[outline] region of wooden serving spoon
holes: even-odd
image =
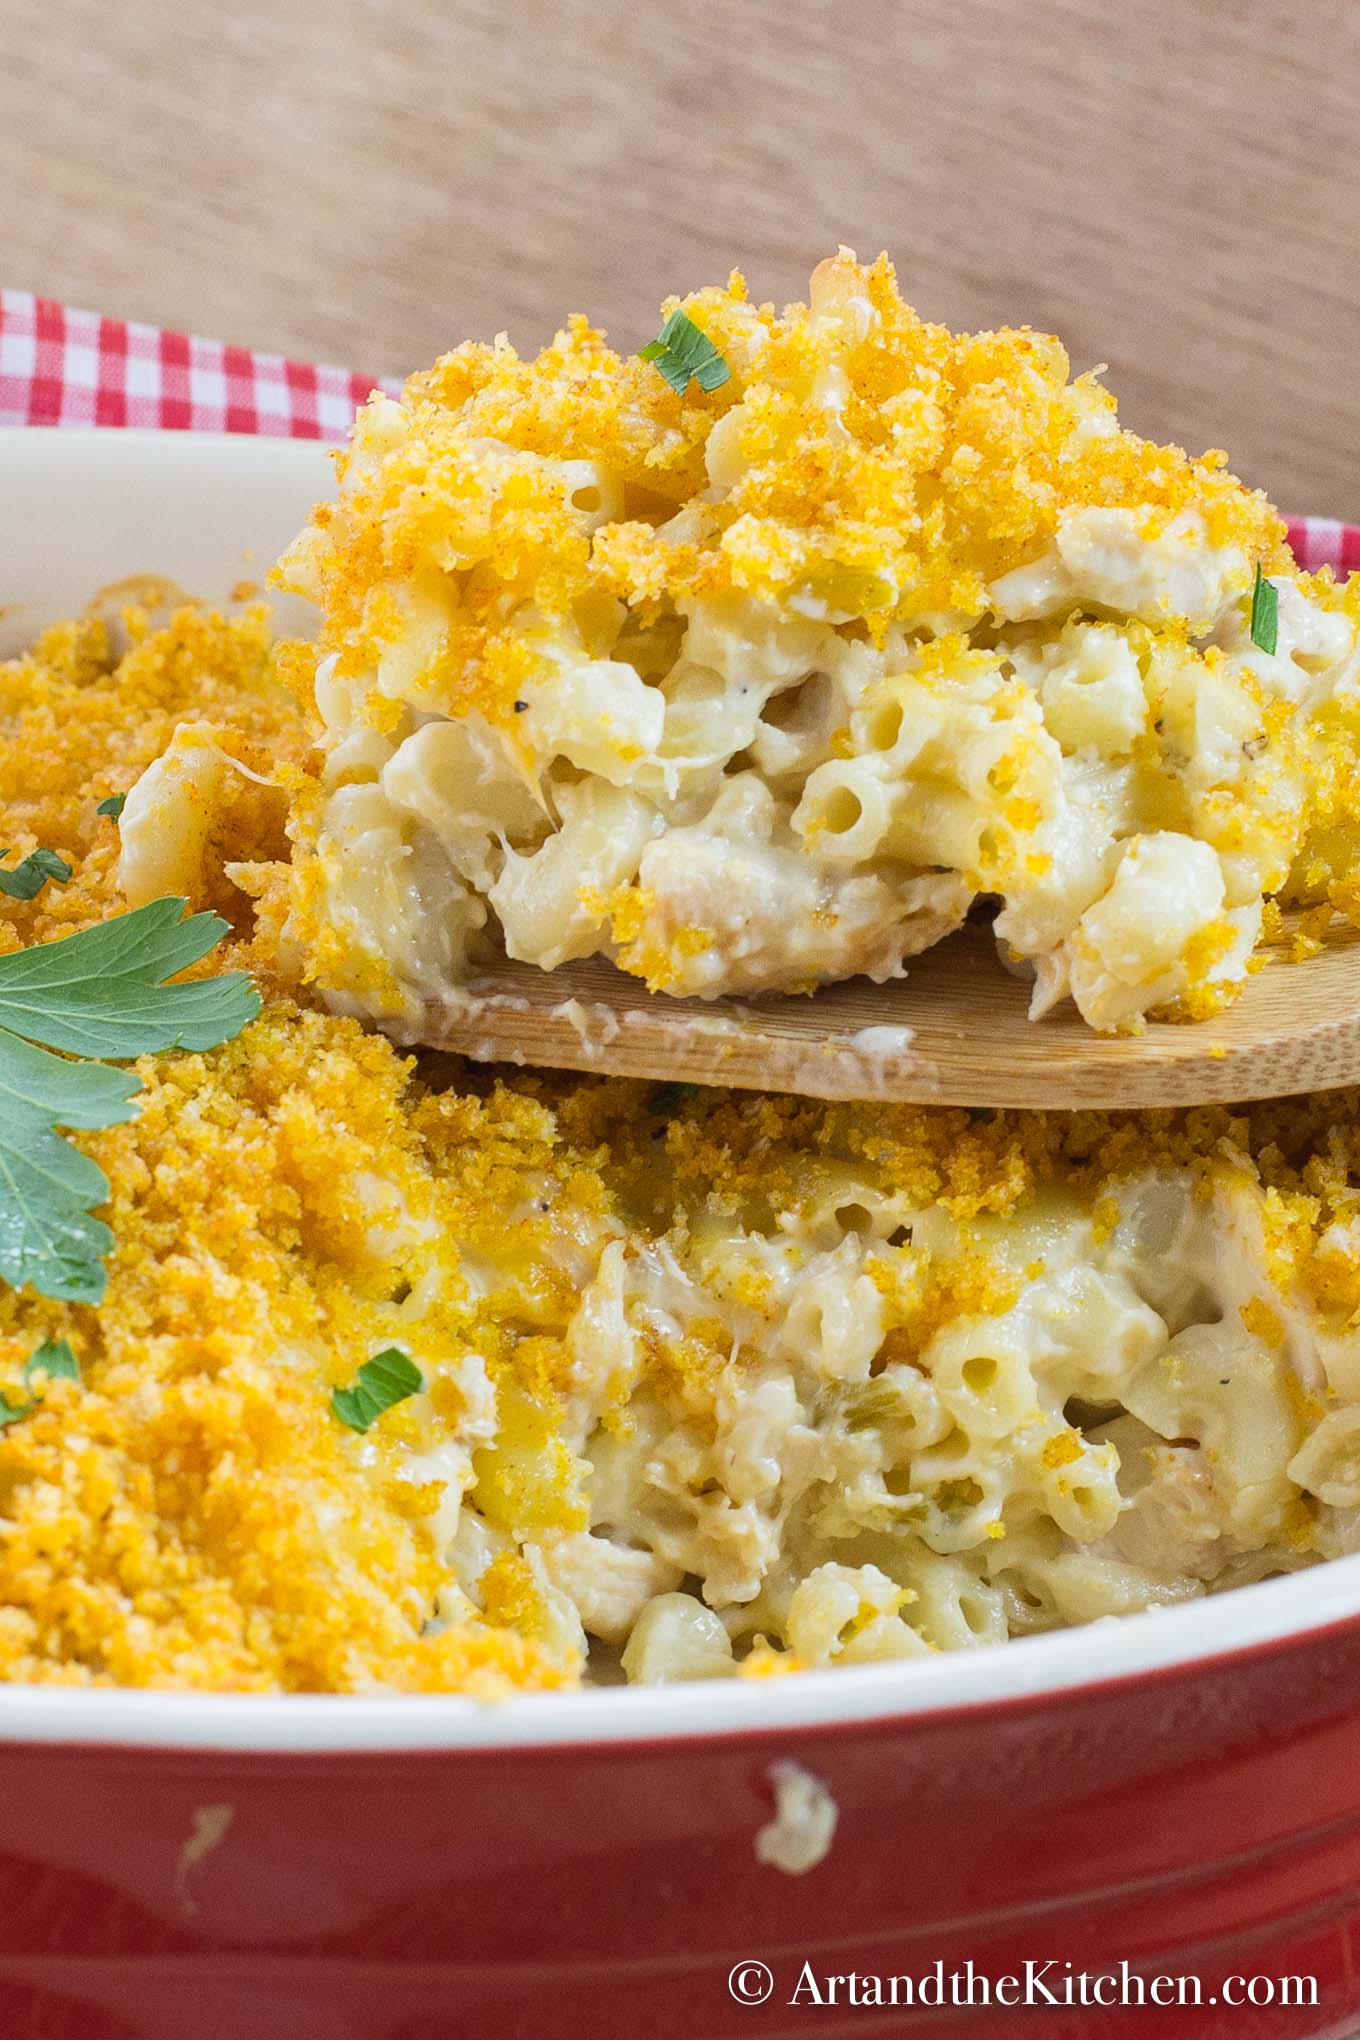
[[[1305,963],[1267,958],[1233,1005],[1211,1021],[1151,1024],[1141,1037],[1094,1034],[1070,1005],[1035,1023],[1026,1016],[1031,987],[1004,971],[986,926],[969,926],[909,962],[907,978],[881,987],[860,978],[801,996],[738,1001],[674,1000],[649,994],[641,983],[596,958],[546,971],[511,963],[477,978],[473,1005],[461,1012],[433,1004],[414,1034],[422,1043],[485,1060],[650,1079],[782,1091],[828,1099],[876,1099],[948,1105],[1059,1109],[1175,1106],[1268,1097],[1360,1083],[1360,931],[1343,931]]]

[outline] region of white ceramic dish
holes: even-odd
[[[265,573],[318,498],[330,492],[332,474],[329,450],[311,441],[147,431],[0,429],[0,656],[11,656],[48,623],[79,612],[101,589],[151,573],[202,599],[221,603],[242,580],[263,581]],[[301,605],[288,604],[279,611],[286,628],[306,628]]]

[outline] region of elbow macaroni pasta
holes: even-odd
[[[638,1682],[911,1657],[1190,1598],[1360,1545],[1360,1428],[1354,1410],[1360,1291],[1351,1254],[1328,1266],[1314,1200],[1285,1181],[1310,1172],[1311,1132],[1292,1134],[1289,1168],[1255,1159],[1285,1124],[1271,1108],[1251,1130],[1216,1113],[1145,1138],[1132,1120],[1078,1131],[1025,1118],[969,1128],[963,1115],[814,1107],[706,1093],[669,1123],[661,1168],[625,1128],[630,1086],[598,1085],[572,1094],[614,1146],[607,1168],[628,1200],[647,1191],[660,1233],[611,1240],[574,1310],[568,1441],[592,1514],[589,1538],[571,1540],[578,1580],[608,1580],[621,1562],[666,1568],[658,1593],[632,1606],[622,1666]],[[1335,1161],[1360,1149],[1350,1100]],[[578,1590],[588,1632],[616,1641],[619,1620],[592,1618]],[[731,1175],[710,1188],[705,1158],[720,1146]],[[1328,1194],[1352,1208],[1350,1163]],[[611,1098],[619,1119],[592,1116]]]
[[[1206,1011],[1231,994],[1284,899],[1309,910],[1302,943],[1353,907],[1359,594],[1289,569],[1273,512],[1221,470],[1119,433],[1109,399],[1037,334],[945,335],[902,307],[887,267],[837,259],[814,276],[809,310],[753,310],[738,284],[688,302],[733,369],[721,391],[678,398],[578,322],[536,361],[465,348],[364,413],[330,505],[291,550],[284,572],[323,602],[323,646],[269,648],[264,616],[132,618],[120,664],[95,621],[60,627],[0,673],[0,784],[11,840],[66,856],[72,882],[0,907],[0,950],[46,939],[167,891],[222,910],[266,996],[262,1018],[219,1052],[149,1060],[136,1118],[81,1138],[110,1180],[108,1297],[78,1309],[0,1288],[1,1677],[224,1688],[460,1691],[744,1677],[912,1658],[1184,1601],[1360,1549],[1360,1094],[1153,1116],[968,1113],[532,1076],[469,1079],[444,1057],[405,1058],[357,1017],[409,1033],[502,953],[548,968],[599,951],[670,993],[786,990],[857,970],[888,978],[989,893],[1000,944],[1034,971],[1036,1012],[1069,995],[1096,1027]],[[359,1437],[332,1415],[331,1393],[390,1345],[410,1357],[422,1384]],[[81,1369],[29,1401],[26,1365],[47,1338],[67,1338]],[[1275,651],[1252,642],[1247,601],[1258,561],[1279,598]],[[116,842],[93,796],[127,791]]]
[[[1357,596],[1292,568],[1277,515],[1207,455],[1199,462],[1120,430],[1112,400],[1091,375],[1072,381],[1059,343],[1024,330],[955,337],[904,307],[885,259],[866,269],[844,250],[814,273],[808,307],[752,307],[740,279],[684,301],[732,370],[719,390],[675,395],[651,366],[615,356],[581,319],[528,363],[507,346],[464,346],[359,415],[338,491],[281,563],[282,581],[321,604],[323,652],[311,686],[323,725],[323,766],[298,816],[290,935],[335,1007],[371,1014],[418,1040],[425,1006],[464,1002],[481,966],[506,956],[546,969],[595,953],[677,997],[800,991],[861,972],[883,982],[990,896],[1004,957],[1033,974],[1035,1017],[1069,997],[1095,1029],[1139,1029],[1148,1014],[1203,1018],[1235,995],[1280,902],[1349,914],[1355,856],[1347,787],[1360,729]],[[1278,601],[1278,637],[1267,652],[1248,631],[1254,575],[1263,567]]]
[[[123,884],[151,892],[172,875],[246,925],[236,881],[261,891],[248,962],[267,990],[264,1017],[221,1052],[148,1063],[139,1117],[91,1138],[110,1180],[114,1253],[105,1303],[76,1310],[0,1289],[0,1391],[19,1405],[27,1359],[48,1336],[68,1337],[82,1369],[0,1433],[7,1531],[0,1543],[0,1672],[15,1678],[245,1686],[499,1691],[608,1673],[640,1682],[750,1676],[918,1657],[1193,1598],[1360,1548],[1360,1094],[1176,1115],[988,1115],[528,1076],[469,1084],[440,1058],[419,1063],[347,1019],[296,1003],[267,876],[279,857],[280,801],[268,760],[299,772],[307,730],[274,686],[259,618],[228,624],[186,613],[114,673],[64,640],[0,673],[0,699],[16,728],[43,721],[47,774],[35,785],[23,746],[0,747],[17,840],[51,843],[73,863],[72,882],[0,911],[0,940],[41,939],[108,911],[117,854],[89,795],[90,734],[135,782],[121,854]],[[536,808],[475,721],[430,718],[387,749],[405,799],[461,816],[461,865],[396,861],[382,788],[359,772],[336,789],[352,856],[400,925],[443,896],[446,961],[476,941],[493,803],[528,827]],[[411,1356],[423,1386],[358,1438],[331,1415],[330,1391],[388,1345]],[[654,826],[635,787],[580,781],[587,805],[562,817],[600,886],[619,840]],[[884,752],[917,740],[942,813],[971,794],[900,675],[870,736]],[[1033,713],[999,715],[986,678],[964,699],[995,760],[1013,758]],[[1123,657],[1106,643],[1092,672],[1102,716],[1120,711]],[[195,789],[196,827],[156,832],[155,804],[179,783]],[[509,859],[492,881],[528,929],[540,897],[517,898]],[[228,840],[244,861],[214,867]]]

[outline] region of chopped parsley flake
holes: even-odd
[[[704,392],[712,392],[727,382],[731,373],[729,366],[707,335],[678,308],[666,321],[659,336],[639,351],[639,359],[654,364],[676,395],[684,396],[692,377]]]
[[[12,869],[0,868],[0,893],[17,900],[29,901],[36,897],[49,878],[64,886],[72,876],[72,867],[58,853],[46,848],[36,848]],[[4,848],[0,853],[0,858],[8,856],[11,852]]]
[[[107,817],[116,822],[120,819],[127,800],[127,793],[114,793],[97,804],[96,813]]]
[[[24,1369],[24,1383],[31,1390],[43,1380],[62,1378],[80,1383],[81,1375],[78,1361],[68,1342],[64,1339],[48,1340],[32,1354]],[[15,1403],[0,1391],[0,1429],[25,1417],[38,1407],[42,1396],[31,1393],[26,1401]]]
[[[25,1366],[25,1382],[31,1386],[35,1376],[44,1375],[49,1379],[64,1378],[80,1383],[81,1371],[75,1354],[66,1339],[48,1340],[34,1352]]]
[[[1250,635],[1254,644],[1269,655],[1275,655],[1278,638],[1278,592],[1273,583],[1264,576],[1258,562],[1252,597],[1250,620]]]
[[[331,1397],[331,1411],[344,1425],[364,1434],[384,1412],[417,1393],[424,1387],[423,1377],[411,1359],[398,1348],[389,1347],[362,1364],[353,1386],[334,1390]]]

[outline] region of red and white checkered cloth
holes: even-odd
[[[0,289],[0,426],[96,426],[233,432],[341,441],[356,410],[375,386],[395,392],[401,385],[330,366],[311,364],[78,310],[23,292]],[[1290,520],[1290,543],[1305,570],[1330,565],[1339,571],[1360,570],[1360,528],[1321,517]]]
[[[29,425],[134,427],[243,433],[342,441],[357,408],[378,384],[376,379],[331,366],[308,364],[138,323],[106,318],[18,291],[0,290],[0,426]]]
[[[1290,518],[1288,529],[1289,542],[1300,564],[1305,570],[1313,571],[1324,566],[1332,566],[1339,574],[1360,571],[1360,527],[1324,517]]]

